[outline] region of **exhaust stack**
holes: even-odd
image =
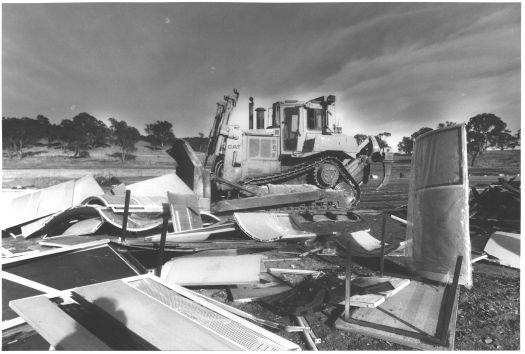
[[[255,109],[256,113],[256,119],[257,129],[264,129],[265,119],[264,114],[266,110],[264,108],[260,107]]]
[[[249,129],[252,130],[253,128],[253,112],[254,108],[253,97],[249,97]]]

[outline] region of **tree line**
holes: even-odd
[[[89,157],[89,150],[99,147],[106,147],[113,144],[119,147],[121,160],[125,161],[128,155],[136,149],[135,144],[140,140],[144,140],[150,143],[152,148],[159,149],[170,145],[175,137],[172,124],[167,121],[158,121],[146,125],[144,129],[146,135],[141,135],[136,128],[128,125],[125,121],[109,118],[110,123],[109,127],[102,121],[85,112],[77,115],[71,119],[62,120],[59,124],[52,124],[46,116],[39,115],[34,119],[25,117],[21,118],[7,117],[2,117],[2,146],[10,158],[17,156],[21,159],[24,155],[24,150],[35,146],[41,139],[46,139],[48,147],[56,147],[73,152],[75,157]],[[472,159],[470,164],[473,165],[477,157],[490,147],[495,147],[501,149],[515,148],[520,145],[521,128],[514,134],[507,128],[507,124],[500,118],[491,113],[482,113],[470,118],[467,124],[467,149]],[[398,144],[398,150],[407,154],[412,154],[415,138],[434,129],[429,127],[423,127],[409,136],[405,136]],[[199,137],[185,138],[195,151],[205,151],[208,139],[200,132]],[[376,134],[380,148],[391,148],[383,138],[391,135],[388,131]],[[438,123],[437,129],[455,125],[455,122]],[[360,143],[369,137],[363,134],[355,134],[355,138]]]
[[[482,113],[470,118],[466,126],[467,134],[467,151],[471,158],[471,166],[473,166],[477,157],[490,147],[497,148],[501,150],[508,149],[514,149],[520,145],[520,140],[521,128],[514,134],[507,128],[507,124],[499,117],[491,113]],[[407,154],[412,154],[415,139],[419,136],[435,129],[428,127],[423,127],[415,132],[409,137],[404,136],[398,145],[398,150]],[[438,124],[437,129],[455,125],[458,123],[446,121]]]
[[[144,140],[150,143],[153,148],[162,148],[171,144],[175,136],[172,129],[172,124],[167,121],[158,121],[146,125],[144,130],[147,135],[141,135],[137,129],[129,125],[124,121],[113,118],[109,118],[110,123],[109,127],[102,121],[85,112],[77,115],[71,119],[64,119],[58,124],[52,124],[46,116],[39,115],[34,119],[25,117],[21,118],[9,117],[2,117],[2,146],[10,158],[17,156],[21,159],[24,155],[24,150],[35,146],[41,139],[47,139],[47,147],[56,147],[73,152],[75,157],[89,157],[89,150],[99,147],[106,147],[113,144],[119,147],[121,160],[125,161],[128,155],[136,149],[135,144],[140,140]]]

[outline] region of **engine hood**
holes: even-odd
[[[319,134],[313,134],[311,135],[307,134],[303,147],[303,153],[321,152],[330,150],[335,151],[343,151],[349,154],[354,153],[355,154],[358,150],[358,145],[356,140],[354,137],[342,134],[323,135]]]

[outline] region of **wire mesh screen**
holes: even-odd
[[[151,279],[142,279],[129,282],[128,284],[157,300],[214,332],[240,346],[240,348],[252,351],[264,351],[269,350],[278,351],[296,349],[276,342],[262,333],[257,332],[202,305],[181,295],[159,283]]]

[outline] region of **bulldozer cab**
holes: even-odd
[[[282,144],[282,151],[297,151],[299,138],[301,134],[300,129],[300,111],[299,107],[282,107],[282,122],[281,126]]]
[[[316,135],[327,134],[329,130],[328,118],[330,114],[328,111],[329,104],[324,100],[324,96],[307,102],[290,101],[278,102],[274,104],[274,111],[277,116],[275,121],[280,122],[281,138],[281,147],[282,153],[292,153],[302,151],[305,140]]]

